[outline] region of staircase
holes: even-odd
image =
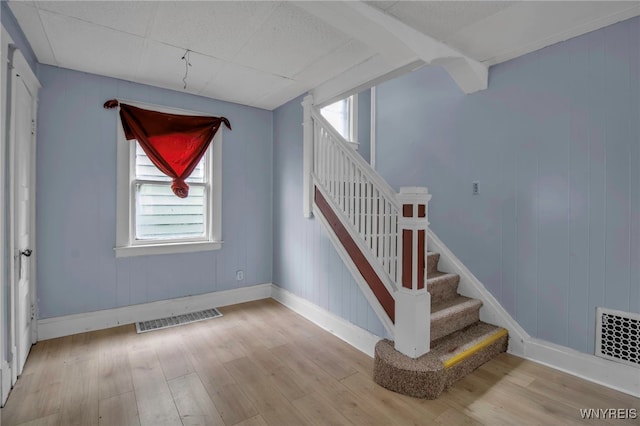
[[[420,398],[435,399],[447,388],[501,352],[506,351],[508,342],[508,330],[479,321],[479,312],[483,302],[476,299],[464,297],[457,293],[460,275],[437,270],[440,254],[429,252],[427,256],[427,289],[431,296],[431,349],[427,354],[415,359],[406,356],[395,350],[393,342],[385,339],[376,344],[374,363],[374,381],[384,387],[399,393]]]
[[[374,380],[381,386],[406,395],[430,399],[437,398],[443,390],[507,348],[508,334],[506,329],[480,321],[482,301],[459,294],[460,273],[464,266],[456,266],[456,271],[439,271],[440,254],[428,251],[429,239],[434,239],[441,252],[446,253],[446,265],[459,264],[455,257],[428,228],[428,203],[431,197],[425,187],[404,187],[397,193],[369,166],[320,114],[309,95],[304,100],[304,179],[303,210],[306,217],[315,216],[322,222],[333,244],[392,339],[381,340],[375,347]]]

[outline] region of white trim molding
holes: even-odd
[[[38,320],[38,340],[45,340],[90,331],[99,330],[152,319],[184,314],[214,307],[224,306],[263,299],[271,297],[272,285],[269,283],[179,298],[104,310]]]
[[[0,167],[0,175],[0,298],[0,318],[2,319],[0,329],[0,406],[4,406],[11,387],[11,374],[10,367],[5,356],[5,342],[10,341],[9,321],[5,321],[5,301],[10,296],[7,292],[6,273],[5,264],[9,265],[5,258],[6,227],[7,219],[5,213],[8,194],[5,185],[5,169],[8,165],[7,158],[8,141],[7,128],[9,108],[7,102],[9,98],[8,89],[8,82],[10,78],[8,66],[9,62],[9,47],[13,41],[3,25],[1,29],[0,46],[0,61],[1,65],[0,78]]]
[[[0,395],[0,407],[4,406],[8,398],[11,387],[11,378],[12,376],[11,367],[9,363],[3,360],[0,365],[0,384],[1,388]]]
[[[376,343],[382,339],[382,338],[361,328],[338,316],[290,292],[273,284],[271,297],[275,300],[327,331],[369,356],[373,357]]]
[[[525,342],[525,353],[523,357],[527,359],[587,380],[631,395],[640,398],[640,368],[618,363],[580,352],[570,348],[534,338],[528,338]]]

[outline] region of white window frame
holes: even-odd
[[[358,94],[354,94],[346,98],[340,99],[336,102],[346,99],[348,104],[348,119],[349,133],[345,139],[350,145],[352,148],[357,149],[359,145],[358,138]],[[330,105],[335,102],[331,102],[321,107],[320,110],[325,107]]]
[[[208,175],[209,184],[208,203],[206,207],[205,224],[205,236],[197,239],[145,240],[136,240],[135,235],[135,193],[136,175],[135,166],[136,144],[126,140],[119,114],[117,120],[117,180],[116,221],[116,244],[115,251],[116,257],[128,257],[132,256],[183,253],[216,250],[222,247],[221,221],[222,211],[221,207],[222,195],[222,130],[217,132],[205,155],[209,157],[205,171]],[[139,107],[165,113],[189,115],[210,116],[210,114],[130,101],[124,103]]]

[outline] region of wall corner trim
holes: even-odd
[[[64,336],[113,327],[164,317],[183,314],[200,310],[263,299],[271,297],[272,287],[270,283],[208,293],[123,307],[85,313],[69,315],[38,320],[38,340],[45,340]]]

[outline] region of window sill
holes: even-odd
[[[187,253],[218,250],[222,247],[222,241],[213,242],[209,241],[203,241],[201,242],[192,242],[170,243],[159,244],[137,245],[118,247],[114,248],[117,258],[124,257],[129,257],[145,255],[153,255],[170,254]]]

